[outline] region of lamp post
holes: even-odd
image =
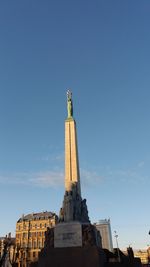
[[[118,235],[116,231],[114,231],[115,235],[114,237],[116,238],[117,251],[118,257],[118,261],[120,262],[121,261],[120,256],[118,242]]]

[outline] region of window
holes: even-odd
[[[31,253],[29,251],[28,253],[28,258],[32,257],[31,256]]]
[[[23,243],[23,248],[26,248],[27,246],[27,245],[24,241]]]
[[[36,237],[36,232],[32,232],[32,237]]]
[[[29,231],[29,237],[33,236],[32,235],[31,231],[30,233]]]
[[[38,244],[38,248],[42,248],[42,241],[39,241]]]
[[[33,247],[36,248],[36,241],[33,242]]]
[[[23,238],[26,238],[27,237],[27,233],[23,233]]]

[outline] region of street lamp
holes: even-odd
[[[114,231],[115,235],[114,237],[116,238],[117,251],[119,263],[121,261],[120,256],[118,242],[118,235],[116,231]]]

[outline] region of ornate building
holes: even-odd
[[[54,227],[57,222],[58,217],[55,213],[49,212],[45,211],[47,212],[35,213],[29,214],[24,216],[24,215],[17,221],[16,228],[16,251],[17,257],[18,267],[28,267],[30,263],[35,261],[38,259],[38,255],[41,250],[44,246],[45,238],[45,233],[47,229],[47,228],[51,228]]]

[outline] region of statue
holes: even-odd
[[[63,222],[64,220],[64,212],[63,208],[61,208],[59,214],[59,222]]]
[[[14,242],[11,238],[11,233],[9,233],[7,238],[7,234],[4,240],[4,248],[2,256],[0,260],[0,266],[3,267],[11,267],[13,266],[11,262],[10,251],[11,247],[15,248],[14,247]]]
[[[88,212],[87,208],[86,199],[83,199],[81,203],[81,210],[82,218],[82,222],[89,222]]]
[[[67,92],[67,106],[68,114],[68,118],[72,118],[73,116],[73,108],[72,97],[72,93],[69,89]]]

